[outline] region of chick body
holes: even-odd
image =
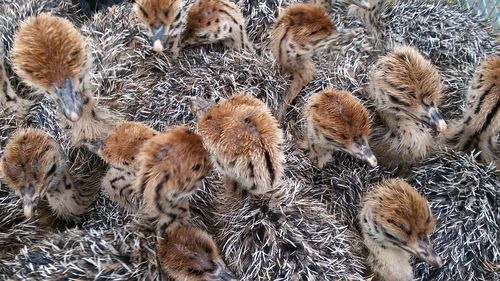
[[[279,182],[282,172],[283,156],[282,152],[283,136],[275,118],[271,114],[267,106],[258,99],[243,95],[237,95],[210,107],[200,118],[198,122],[198,130],[210,155],[211,162],[224,177],[226,188],[230,191],[241,189],[253,194],[265,193]]]
[[[314,94],[307,103],[304,113],[306,118],[305,125],[306,129],[305,142],[310,159],[314,161],[320,169],[330,160],[334,151],[344,151],[358,158],[367,162],[372,166],[377,166],[377,161],[368,144],[368,139],[371,128],[369,113],[367,109],[348,91],[341,91],[335,90],[330,87],[324,91]]]

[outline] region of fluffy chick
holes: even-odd
[[[211,105],[207,102],[199,98],[193,101],[193,107],[201,112],[198,122],[198,130],[210,155],[211,162],[224,177],[225,184],[228,191],[235,191],[239,188],[253,194],[261,194],[266,192],[278,183],[282,174],[283,153],[282,152],[283,136],[277,122],[266,105],[256,98],[244,95],[236,95],[215,105]]]
[[[139,169],[139,153],[143,145],[150,139],[158,134],[156,131],[138,122],[125,122],[120,124],[110,132],[104,140],[99,144],[98,155],[110,166],[102,182],[102,188],[111,200],[128,210],[135,211],[139,208],[140,196],[133,186],[136,180],[136,174]]]
[[[18,130],[6,147],[4,156],[1,162],[3,177],[6,183],[18,196],[22,198],[25,217],[32,217],[40,200],[47,198],[50,207],[58,217],[67,218],[83,214],[94,201],[96,197],[98,189],[90,186],[77,186],[67,166],[67,161],[61,147],[46,133],[38,129],[29,128]]]
[[[197,0],[191,7],[188,12],[186,30],[184,36],[184,44],[209,44],[222,41],[225,46],[231,48],[240,49],[242,48],[254,52],[253,44],[249,41],[246,29],[245,19],[236,5],[231,2],[224,0]]]
[[[40,15],[29,18],[22,23],[15,36],[11,54],[13,67],[18,76],[27,84],[35,88],[49,93],[60,107],[65,119],[69,124],[71,137],[74,144],[79,144],[84,141],[97,139],[112,128],[113,119],[101,109],[95,107],[95,102],[93,98],[89,78],[89,71],[91,63],[90,57],[86,50],[84,40],[81,34],[68,20],[45,13]]]
[[[357,98],[347,91],[341,91],[328,87],[326,90],[312,95],[305,108],[305,125],[306,131],[305,138],[306,150],[309,154],[310,159],[317,163],[318,167],[321,168],[330,160],[333,151],[343,151],[361,160],[365,161],[373,167],[377,166],[377,161],[368,144],[368,139],[371,129],[369,113]]]
[[[177,57],[180,49],[181,37],[186,27],[185,3],[181,0],[137,0],[134,6],[134,10],[137,16],[147,28],[152,38],[153,49],[157,52],[162,52],[165,48],[165,44],[170,45],[170,50],[175,57]]]
[[[500,115],[499,111],[500,97],[500,56],[491,56],[484,60],[477,69],[472,80],[466,99],[466,106],[463,118],[454,122],[445,135],[448,144],[457,149],[468,151],[473,149],[481,151],[480,158],[486,163],[493,162],[499,170],[500,168]]]
[[[284,97],[283,102],[283,107],[280,111],[280,120],[284,112],[305,85],[311,81],[315,73],[315,66],[311,59],[312,55],[322,48],[331,47],[338,47],[351,39],[355,34],[349,30],[337,30],[323,7],[315,4],[292,4],[281,12],[270,33],[270,48],[273,55],[281,69],[283,73],[291,74],[292,78],[292,83]]]
[[[223,281],[237,280],[227,268],[220,256],[216,245],[212,238],[205,232],[193,227],[178,227],[169,231],[161,241],[158,246],[159,259],[163,270],[176,280],[191,281],[198,281],[225,280]]]
[[[184,223],[189,216],[189,197],[199,186],[207,173],[209,169],[208,155],[199,136],[185,127],[176,127],[168,130],[164,133],[155,136],[142,146],[139,156],[140,168],[135,186],[143,196],[142,212],[147,218],[155,223],[160,237],[169,229]]]
[[[365,244],[369,251],[368,264],[380,280],[391,281],[408,281],[413,280],[413,272],[409,260],[411,255],[415,256],[436,267],[441,267],[442,263],[440,258],[434,251],[429,238],[435,228],[435,221],[426,199],[417,192],[412,186],[400,179],[389,179],[379,184],[363,198],[358,218]]]
[[[370,79],[367,89],[367,93],[374,103],[377,112],[381,119],[383,124],[375,128],[370,141],[376,156],[381,163],[392,166],[400,166],[409,165],[425,157],[434,146],[433,129],[438,132],[444,131],[448,126],[438,111],[442,90],[442,82],[438,70],[415,49],[410,47],[399,47],[378,60],[370,74]]]

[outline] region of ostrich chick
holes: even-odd
[[[155,136],[142,146],[139,156],[140,168],[135,186],[143,196],[142,213],[157,226],[158,233],[161,237],[165,232],[174,227],[186,223],[189,216],[189,196],[198,188],[209,169],[209,162],[207,153],[199,136],[185,127],[177,127]]]
[[[280,67],[282,72],[291,74],[292,79],[292,83],[283,100],[283,108],[279,111],[279,120],[289,105],[295,98],[304,86],[308,84],[312,79],[315,73],[315,66],[310,57],[319,50],[330,46],[339,47],[353,38],[355,34],[350,30],[344,30],[338,31],[327,14],[324,8],[319,5],[313,4],[292,4],[281,12],[273,28],[270,32],[270,48],[273,55]]]
[[[383,125],[375,128],[371,143],[378,160],[383,163],[392,166],[403,166],[411,164],[425,157],[433,146],[434,142],[432,129],[441,132],[447,128],[447,124],[443,119],[438,110],[442,89],[441,79],[438,70],[416,50],[409,47],[399,47],[380,59],[375,65],[370,75],[370,79],[367,89],[367,93],[374,103],[376,110],[382,121]]]
[[[500,97],[500,56],[492,56],[483,61],[476,71],[469,89],[466,101],[466,107],[464,117],[449,128],[449,132],[446,132],[446,137],[451,144],[456,148],[467,151],[474,149],[481,151],[480,158],[486,162],[494,162],[497,168],[500,169],[500,115],[499,111]]]
[[[415,256],[436,267],[441,267],[442,261],[433,249],[429,238],[435,227],[435,220],[430,210],[427,200],[416,191],[412,186],[400,179],[389,179],[377,186],[363,198],[358,218],[365,245],[369,251],[368,262],[374,272],[380,280],[391,281],[408,281],[413,280],[413,272],[409,260],[411,255]]]
[[[194,4],[190,5],[186,14],[181,0],[138,0],[134,8],[137,16],[147,27],[151,34],[153,43],[153,47],[156,52],[162,52],[167,41],[175,58],[177,58],[182,38],[185,45],[209,44],[222,41],[226,47],[238,48],[246,48],[253,52],[253,47],[248,38],[245,26],[246,26],[244,17],[234,4],[225,0],[198,0]]]
[[[210,155],[212,163],[224,177],[226,188],[230,193],[239,189],[255,194],[261,194],[268,191],[277,184],[281,177],[283,157],[282,152],[283,136],[277,122],[266,105],[258,99],[243,95],[237,95],[221,102],[217,105],[210,106],[207,102],[199,98],[193,101],[193,108],[201,111],[198,123],[198,130]]]
[[[321,168],[327,163],[332,156],[332,152],[338,150],[346,152],[353,156],[365,161],[373,167],[377,166],[377,161],[368,144],[368,138],[371,126],[368,110],[348,91],[337,91],[329,87],[324,91],[314,94],[307,103],[305,108],[306,130],[305,141],[310,158]]]
[[[141,148],[151,138],[158,134],[156,131],[138,122],[124,122],[113,129],[101,143],[97,153],[110,167],[102,181],[102,187],[111,200],[119,204],[122,208],[134,211],[138,210],[140,199],[139,194],[133,189],[133,185],[136,179],[136,174],[139,169],[138,155]]]
[[[194,227],[177,227],[168,232],[164,238],[160,242],[158,248],[159,257],[162,268],[172,277],[180,281],[210,281],[221,280],[226,281],[237,280],[227,268],[225,264],[219,255],[217,247],[212,238],[206,233]]]
[[[50,207],[59,217],[68,218],[85,213],[96,197],[98,189],[85,186],[75,186],[73,177],[67,167],[67,161],[62,149],[51,137],[41,130],[31,128],[18,130],[12,140],[7,144],[4,157],[1,162],[1,170],[6,183],[18,196],[22,198],[25,217],[32,217],[40,200],[46,196]]]
[[[27,84],[50,94],[60,107],[69,125],[71,138],[74,144],[84,141],[101,138],[103,133],[111,129],[112,123],[110,116],[98,108],[95,108],[95,103],[92,95],[88,72],[91,61],[87,53],[82,35],[68,20],[48,14],[43,14],[26,19],[21,25],[15,36],[12,52],[12,59],[13,67],[18,76]]]

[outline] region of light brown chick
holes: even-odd
[[[11,54],[13,67],[18,76],[27,84],[50,94],[60,107],[71,129],[70,134],[74,144],[84,141],[98,139],[105,132],[111,128],[112,119],[100,109],[95,107],[88,76],[91,60],[85,48],[85,44],[81,34],[68,20],[45,13],[38,16],[31,17],[24,21],[16,33]]]
[[[97,153],[110,167],[102,181],[102,187],[109,197],[123,208],[133,211],[137,211],[139,207],[141,197],[138,191],[134,189],[134,184],[136,180],[136,176],[140,166],[139,161],[139,153],[145,143],[159,133],[152,129],[138,122],[125,122],[120,124],[110,132],[106,138],[100,143],[100,147]]]
[[[474,150],[481,151],[480,158],[486,163],[493,162],[499,170],[500,168],[500,113],[499,109],[500,99],[500,56],[491,56],[484,60],[477,69],[475,73],[467,95],[465,113],[463,118],[454,122],[445,135],[448,143],[455,148],[467,151]]]
[[[409,261],[411,255],[415,256],[436,267],[441,267],[442,261],[433,249],[429,237],[435,229],[435,221],[426,199],[417,192],[412,186],[400,179],[389,179],[379,184],[364,196],[358,218],[365,244],[369,252],[368,262],[374,272],[380,280],[391,281],[413,281],[413,271]]]
[[[227,268],[220,256],[216,245],[212,238],[205,232],[193,227],[178,227],[169,231],[161,241],[158,246],[159,259],[163,270],[176,280],[183,281],[209,281],[222,280],[226,281],[237,280]]]
[[[221,41],[227,48],[242,49],[247,49],[252,52],[254,51],[253,44],[249,41],[246,29],[245,19],[236,5],[231,2],[224,0],[197,0],[191,7],[188,12],[187,19],[187,25],[184,37],[184,44],[188,45],[209,44]]]
[[[67,165],[67,161],[61,147],[44,131],[30,128],[30,129],[19,129],[7,145],[1,163],[1,169],[5,183],[23,200],[24,213],[26,217],[32,217],[40,200],[47,198],[50,207],[58,217],[67,218],[83,214],[94,201],[98,190],[85,186],[76,186]]]
[[[181,37],[185,30],[186,26],[186,18],[185,3],[181,0],[137,0],[134,6],[134,10],[137,16],[147,28],[152,40],[153,47],[156,52],[162,52],[168,45],[174,57],[177,57],[180,49]]]
[[[373,167],[377,166],[377,161],[370,148],[368,141],[371,128],[369,112],[361,103],[360,101],[349,92],[336,90],[329,87],[326,90],[312,95],[305,108],[305,125],[306,131],[305,138],[305,142],[310,159],[314,162],[321,168],[329,161],[334,151],[343,151],[361,160],[365,161]]]
[[[139,155],[140,167],[135,187],[143,194],[143,202],[142,211],[145,216],[156,223],[158,232],[160,236],[173,227],[186,222],[189,216],[189,196],[198,188],[209,169],[208,155],[199,136],[185,127],[176,127],[168,130],[164,133],[154,136],[142,147]]]
[[[377,158],[381,163],[392,166],[410,165],[425,157],[434,146],[433,130],[440,132],[444,131],[447,125],[440,114],[438,108],[442,92],[442,84],[440,75],[437,69],[415,49],[410,47],[399,47],[378,60],[370,74],[370,79],[367,89],[367,93],[374,103],[377,113],[381,117],[383,125],[375,127],[370,142]]]
[[[304,86],[308,84],[312,79],[315,73],[315,68],[311,58],[318,50],[328,47],[338,47],[351,39],[355,34],[349,30],[337,30],[323,7],[315,4],[292,4],[281,12],[273,28],[270,32],[270,49],[282,72],[291,74],[292,78],[292,83],[290,88],[285,95],[283,102],[283,107],[280,111],[280,120],[289,105],[295,98]]]
[[[217,105],[203,105],[204,101],[200,99],[194,101],[194,107],[203,111],[198,121],[198,130],[210,155],[211,162],[224,177],[225,184],[228,191],[236,191],[238,188],[253,194],[261,194],[268,191],[279,182],[282,172],[283,152],[282,154],[283,137],[282,132],[267,106],[259,100],[253,97],[242,95],[237,95],[222,101]]]

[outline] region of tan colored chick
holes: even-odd
[[[12,59],[13,67],[18,76],[27,84],[50,94],[60,107],[70,127],[70,134],[74,144],[82,142],[101,138],[103,134],[111,129],[114,121],[104,112],[95,106],[88,74],[91,62],[90,57],[86,50],[82,35],[68,20],[45,13],[38,16],[31,17],[22,23],[15,36],[12,52]]]
[[[334,151],[343,151],[361,160],[365,161],[374,168],[378,163],[368,144],[368,139],[371,129],[369,112],[361,103],[360,101],[349,92],[336,90],[329,87],[326,90],[312,95],[305,108],[305,127],[306,131],[305,140],[307,151],[311,160],[316,163],[320,169],[330,160]]]
[[[67,166],[66,159],[61,147],[47,134],[40,129],[19,129],[11,141],[7,144],[4,157],[1,162],[1,169],[5,183],[22,199],[25,217],[32,217],[40,200],[46,197],[50,207],[58,217],[69,218],[85,213],[96,197],[98,191],[86,186],[76,186]]]
[[[110,132],[108,136],[101,142],[98,150],[98,154],[110,167],[102,181],[102,187],[111,200],[128,210],[137,211],[139,207],[141,198],[138,193],[134,188],[135,178],[140,166],[139,161],[139,153],[143,145],[150,139],[159,133],[152,129],[138,122],[125,122],[120,124]]]
[[[429,238],[435,228],[435,221],[426,199],[417,192],[411,185],[400,179],[390,179],[381,183],[365,195],[361,204],[361,208],[358,218],[365,244],[369,252],[368,262],[379,280],[392,281],[413,281],[413,271],[409,260],[411,255],[415,256],[436,267],[441,267],[442,261],[433,248]]]
[[[481,151],[480,158],[486,163],[493,162],[499,170],[500,168],[500,115],[499,111],[500,97],[500,56],[492,56],[484,60],[478,68],[473,78],[466,100],[466,108],[463,118],[451,126],[449,130],[446,134],[447,141],[455,148],[467,151],[474,149]]]
[[[183,281],[210,281],[221,280],[226,281],[237,280],[227,268],[220,256],[216,245],[212,238],[205,232],[193,227],[177,227],[168,232],[158,245],[158,250],[160,262],[163,269],[172,277],[176,280]]]
[[[438,111],[442,90],[442,84],[440,75],[437,69],[415,49],[410,47],[400,47],[379,59],[370,75],[370,79],[367,89],[368,96],[373,100],[377,113],[381,117],[383,125],[375,128],[370,142],[377,158],[381,163],[392,166],[401,166],[410,165],[425,157],[434,146],[433,129],[438,132],[444,131],[448,126]]]
[[[253,97],[242,95],[237,95],[222,101],[217,105],[211,105],[199,98],[193,102],[194,108],[201,111],[198,123],[198,130],[210,155],[211,162],[223,176],[227,190],[231,192],[241,189],[253,194],[261,194],[268,191],[279,182],[282,174],[283,155],[282,151],[283,139],[282,132],[267,106],[259,100]]]
[[[158,232],[160,236],[172,228],[186,223],[189,216],[189,196],[198,188],[209,169],[209,162],[207,153],[199,136],[185,127],[176,127],[168,130],[164,133],[155,136],[142,146],[139,156],[140,168],[135,186],[143,196],[142,212],[147,218],[156,223]]]
[[[281,71],[292,75],[292,83],[290,88],[285,95],[283,102],[283,107],[280,111],[278,120],[282,117],[287,108],[296,97],[304,86],[308,84],[312,79],[316,72],[314,64],[310,57],[321,49],[328,47],[337,47],[350,40],[354,35],[353,31],[347,30],[338,31],[327,14],[324,8],[319,5],[313,4],[292,4],[281,12],[273,28],[270,32],[270,48],[273,55],[280,67]]]

